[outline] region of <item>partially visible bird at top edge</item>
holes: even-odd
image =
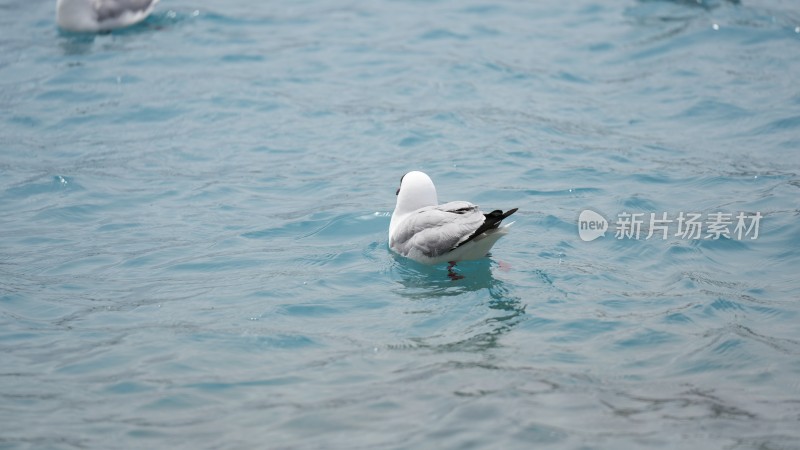
[[[64,30],[73,32],[90,33],[107,32],[111,30],[130,26],[140,22],[149,16],[159,0],[56,0],[56,20],[59,27]]]

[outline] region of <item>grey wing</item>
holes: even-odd
[[[409,215],[400,225],[394,244],[402,253],[407,255],[414,248],[424,255],[430,257],[437,257],[452,250],[465,240],[483,224],[485,217],[478,207],[468,202],[458,201],[430,207],[423,208]]]
[[[136,13],[146,11],[157,0],[104,0],[96,2],[96,8],[98,21],[102,21],[117,18],[127,12]]]

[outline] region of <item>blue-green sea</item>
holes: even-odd
[[[352,1],[162,0],[146,22],[103,34],[72,34],[56,28],[54,0],[0,0],[0,449],[644,449],[800,449],[800,4],[796,0]],[[424,170],[436,183],[440,201],[471,200],[485,210],[519,208],[509,232],[484,260],[458,263],[451,278],[445,265],[425,266],[398,257],[388,249],[388,228],[401,175],[411,170]],[[581,239],[578,216],[587,209],[607,222],[607,232],[591,241]],[[698,217],[701,235],[680,234],[690,213]],[[626,217],[642,218],[641,234],[624,232]]]

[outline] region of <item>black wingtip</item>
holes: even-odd
[[[506,218],[515,213],[518,209],[519,208],[514,208],[512,209],[511,209],[502,214],[503,215],[499,218],[499,222],[500,221]]]
[[[471,235],[464,241],[460,243],[457,247],[462,245],[474,239],[483,233],[492,229],[498,228],[502,220],[517,212],[518,208],[514,208],[504,212],[501,210],[495,210],[487,214],[484,214],[485,218],[484,223]]]
[[[504,212],[501,210],[495,210],[489,213],[484,214],[486,218],[486,222],[491,224],[498,225],[504,219],[508,217],[514,213],[518,210],[518,208],[514,208]]]

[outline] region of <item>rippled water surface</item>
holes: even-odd
[[[609,448],[800,449],[800,204],[800,7],[794,0],[688,1],[324,1],[279,2],[163,0],[146,23],[123,31],[89,36],[59,32],[54,25],[54,1],[0,0],[0,448]],[[519,207],[512,230],[485,260],[458,264],[463,280],[448,279],[446,266],[423,267],[390,254],[387,233],[399,177],[412,168],[424,170],[436,181],[441,201],[470,200],[488,209]],[[727,238],[683,238],[672,221],[666,239],[646,222],[639,239],[617,234],[622,213],[676,217],[681,213],[761,215],[759,233]],[[580,240],[577,219],[588,208],[610,221],[606,235],[590,242]]]

